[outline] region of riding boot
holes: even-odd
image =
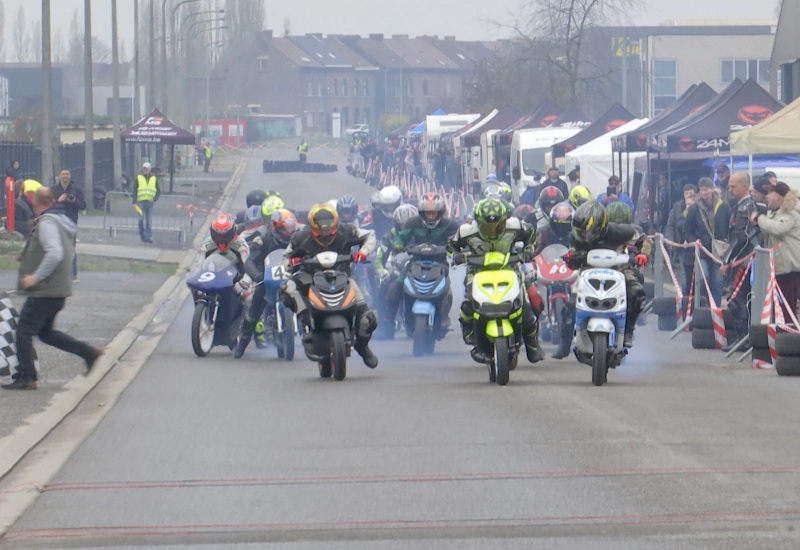
[[[355,351],[361,356],[366,366],[373,369],[377,367],[378,363],[378,358],[368,346],[370,338],[357,337],[354,346]]]
[[[244,323],[240,334],[236,344],[233,350],[233,356],[238,359],[242,357],[246,348],[250,341],[252,333],[252,329],[248,331],[244,328]]]
[[[464,343],[471,346],[476,346],[476,339],[474,329],[474,322],[467,321],[461,317],[459,320],[461,326],[462,336]]]
[[[535,363],[544,359],[544,355],[539,344],[538,335],[538,321],[534,326],[532,330],[523,335],[523,339],[525,346],[526,354],[527,358],[530,363]]]
[[[633,344],[633,335],[636,324],[637,318],[639,317],[640,311],[628,311],[626,315],[626,320],[625,333],[623,343],[624,348],[631,348]]]
[[[570,346],[571,346],[574,328],[572,323],[565,321],[560,328],[561,332],[559,346],[555,353],[552,354],[551,357],[559,360],[567,357],[570,353]]]
[[[264,349],[267,345],[265,333],[265,328],[263,319],[259,319],[255,325],[254,334],[254,339],[257,349]]]

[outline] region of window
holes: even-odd
[[[346,78],[342,78],[341,85],[342,83],[341,91],[342,89],[342,94],[341,92],[342,97],[346,97],[347,95],[347,80]]]
[[[333,77],[332,82],[331,89],[333,93],[333,96],[337,96],[339,95],[338,84],[338,79],[334,78]]]
[[[449,77],[446,81],[446,97],[451,97],[452,95],[452,82],[450,78]]]
[[[307,94],[310,98],[311,97],[314,95],[314,91],[313,80],[309,79],[307,84],[308,84]]]
[[[409,78],[406,82],[406,95],[411,98],[414,94],[413,78]]]
[[[259,63],[259,70],[263,72],[268,70],[268,59],[264,58],[258,59]]]
[[[748,60],[737,59],[735,60],[722,60],[720,63],[720,82],[727,85],[737,78],[743,81],[752,78],[761,84],[765,84],[769,83],[769,60],[748,59]]]
[[[358,107],[355,107],[354,110],[354,119],[355,123],[359,123],[360,119],[360,111]]]
[[[359,87],[359,79],[354,79],[353,88],[354,96],[358,97],[360,92]]]
[[[324,96],[324,88],[325,80],[323,79],[318,79],[317,82],[317,86],[318,96]]]
[[[314,113],[310,112],[306,112],[306,126],[312,129],[315,125],[314,124]]]
[[[677,97],[677,62],[674,60],[658,60],[653,60],[652,68],[653,82],[653,102],[652,107],[653,115],[657,114],[663,110],[673,102]]]
[[[422,82],[423,94],[425,97],[429,96],[429,81],[426,77]]]
[[[369,95],[369,83],[368,79],[364,79],[362,82],[362,96],[364,97],[368,97]]]

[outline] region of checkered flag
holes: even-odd
[[[17,371],[19,363],[16,350],[16,343],[15,341],[19,315],[13,304],[12,300],[6,292],[0,291],[0,380],[3,383],[10,383]],[[38,360],[34,349],[34,356],[35,366],[38,371]]]

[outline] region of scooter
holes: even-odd
[[[446,257],[446,247],[429,244],[420,244],[409,248],[410,261],[404,282],[405,323],[413,333],[413,355],[418,357],[434,351],[436,341],[444,338],[448,325],[442,317],[446,300],[451,300]]]
[[[350,355],[354,343],[356,314],[357,307],[354,290],[350,284],[348,275],[339,268],[351,262],[351,255],[341,255],[331,251],[325,251],[304,260],[299,264],[308,270],[296,274],[295,277],[310,283],[305,297],[311,324],[309,336],[303,338],[304,351],[310,360],[318,362],[320,377],[327,378],[332,377],[340,382],[346,375],[346,360]]]
[[[547,306],[540,333],[549,334],[551,342],[558,348],[561,344],[562,330],[566,308],[569,301],[571,284],[577,277],[577,272],[569,268],[561,257],[568,251],[566,246],[559,244],[550,244],[534,260],[539,285],[543,288],[544,300]]]
[[[576,344],[574,350],[577,361],[592,366],[592,381],[594,385],[601,386],[606,382],[608,369],[619,366],[627,352],[623,346],[627,307],[626,296],[626,283],[624,274],[612,268],[628,264],[628,254],[606,249],[596,249],[588,252],[586,259],[587,266],[581,270],[574,285],[576,295],[574,336]]]
[[[236,345],[238,335],[244,312],[242,301],[233,289],[238,273],[235,267],[224,257],[218,254],[213,254],[204,260],[199,269],[188,276],[186,282],[192,292],[195,305],[191,328],[191,339],[193,350],[198,357],[206,357],[213,346],[226,345],[231,349]]]
[[[297,322],[296,315],[278,299],[280,284],[289,277],[284,268],[279,262],[279,258],[282,258],[282,249],[266,257],[263,283],[265,287],[265,300],[267,304],[264,314],[264,334],[267,341],[271,341],[277,348],[278,357],[292,362],[295,354],[295,337],[297,330]]]
[[[523,300],[520,273],[514,267],[520,263],[519,255],[496,252],[489,252],[483,255],[467,256],[467,263],[480,269],[474,274],[469,294],[475,314],[475,325],[476,347],[471,357],[477,362],[487,364],[489,371],[489,380],[503,386],[509,382],[509,372],[516,366],[522,341],[521,332],[521,325]]]

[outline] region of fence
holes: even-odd
[[[154,205],[152,221],[152,231],[160,231],[177,232],[179,242],[185,242],[187,232],[192,230],[193,224],[193,210],[188,203],[189,198],[182,195],[169,195],[161,194]],[[103,228],[109,230],[109,237],[115,237],[118,230],[133,230],[137,231],[140,217],[133,206],[132,197],[129,193],[121,192],[108,192],[105,197],[103,221]]]

